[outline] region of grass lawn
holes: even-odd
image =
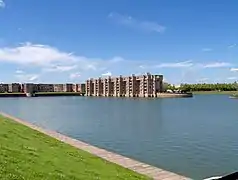
[[[196,94],[209,94],[207,95],[212,94],[219,94],[232,95],[236,93],[238,93],[238,91],[195,91],[191,93]]]
[[[47,136],[4,117],[0,116],[0,179],[3,180],[82,180],[99,179],[112,180],[116,179],[123,180],[143,180],[150,179],[114,164],[108,162],[100,158],[94,156],[84,151],[78,149]]]

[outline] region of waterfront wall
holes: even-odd
[[[0,93],[0,98],[15,97],[43,97],[64,96],[84,96],[84,93],[76,92],[53,92],[51,93],[48,92],[44,93],[32,93],[34,94],[30,93]]]
[[[62,92],[58,92],[56,93],[38,93],[34,94],[34,97],[43,97],[58,96],[84,96],[84,94],[83,93],[79,93],[73,92],[72,93],[68,92],[69,93]]]
[[[84,93],[76,92],[46,92],[44,93],[0,93],[0,97],[43,97],[60,96],[85,96],[85,94]],[[191,93],[182,93],[178,94],[174,93],[157,93],[159,94],[151,95],[152,96],[147,95],[131,96],[126,96],[128,95],[122,96],[119,97],[127,97],[130,98],[130,97],[147,98],[180,98],[193,97],[193,94]],[[104,96],[107,97],[118,97],[113,95],[111,96]],[[103,95],[102,97],[104,97]]]
[[[160,98],[180,98],[193,97],[193,94],[191,93],[161,93],[157,94],[157,97]]]
[[[6,97],[4,98],[11,97],[26,97],[26,94],[24,93],[0,93],[0,97]]]
[[[158,93],[154,94],[142,94],[136,95],[138,94],[132,95],[127,95],[129,94],[121,95],[120,96],[116,94],[115,96],[115,94],[107,95],[98,95],[100,98],[100,96],[103,97],[124,97],[129,98],[133,97],[144,98],[184,98],[193,97],[193,93]],[[91,95],[91,97],[94,97],[94,95]]]

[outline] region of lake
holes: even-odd
[[[193,98],[173,99],[117,98],[83,97],[46,97],[24,98],[0,98],[0,110],[2,111],[43,127],[54,130],[91,144],[135,159],[149,164],[193,178],[202,178],[229,173],[238,170],[238,100],[234,99],[229,99],[228,95],[195,95]]]

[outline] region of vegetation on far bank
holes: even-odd
[[[206,92],[210,92],[212,94],[217,93],[221,94],[222,93],[229,94],[238,91],[238,83],[234,82],[236,83],[225,83],[207,84],[206,83],[200,84],[182,84],[178,87],[176,87],[172,85],[169,84],[167,88],[167,89],[176,90],[181,90],[187,92],[196,92],[194,93],[202,92],[202,93]]]
[[[47,136],[4,117],[0,116],[0,169],[0,179],[3,180],[34,180],[80,180],[84,179],[86,180],[95,179],[112,180],[116,179],[139,180],[150,179],[112,163],[110,163],[100,158],[94,156],[84,151],[78,149]]]
[[[218,94],[231,95],[235,95],[233,94],[237,93],[237,91],[195,91],[191,93],[196,94],[202,94],[206,95],[207,93],[207,95],[212,94]]]

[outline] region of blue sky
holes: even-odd
[[[140,74],[148,72],[159,74],[163,74],[166,81],[176,84],[183,82],[193,83],[202,82],[233,82],[238,79],[238,25],[237,21],[238,13],[238,0],[202,0],[198,1],[184,0],[177,1],[171,0],[122,0],[118,1],[106,0],[67,0],[42,0],[38,1],[28,0],[0,0],[0,65],[1,69],[0,82],[43,82],[47,83],[74,82],[83,82],[90,77],[126,75],[135,74]]]

